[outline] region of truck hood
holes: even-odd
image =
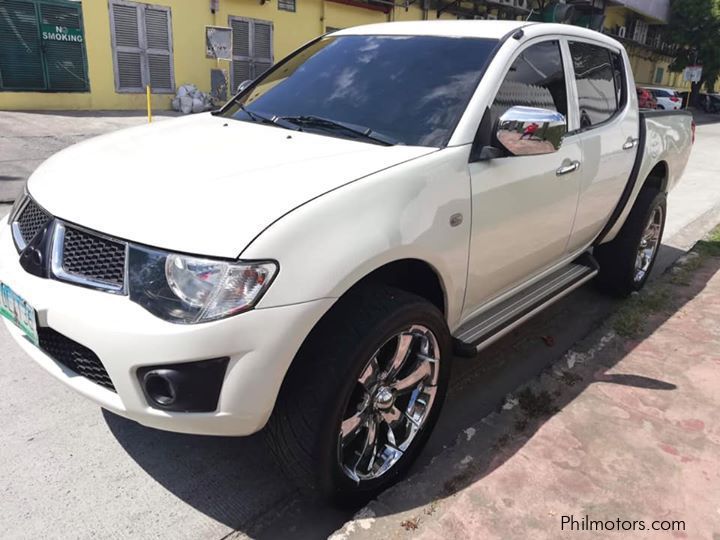
[[[310,200],[338,187],[378,171],[432,152],[433,148],[400,146],[389,147],[301,132],[202,114],[119,131],[82,142],[56,154],[39,167],[28,182],[28,190],[37,202],[57,217],[116,237],[165,249],[210,256],[234,258],[261,232],[275,220]]]

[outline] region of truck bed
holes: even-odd
[[[691,111],[685,110],[672,111],[640,109],[640,116],[637,153],[630,177],[608,222],[596,241],[596,244],[604,243],[612,240],[622,227],[645,180],[652,174],[662,174],[664,191],[670,192],[681,178],[689,159],[693,141],[695,126]]]

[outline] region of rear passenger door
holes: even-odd
[[[639,114],[637,108],[631,106],[630,88],[623,56],[620,51],[590,42],[570,40],[569,45],[580,124],[579,135],[582,146],[584,174],[581,179],[578,209],[567,251],[572,252],[589,245],[602,229],[617,204],[630,175],[638,148]]]

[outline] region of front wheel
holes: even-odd
[[[311,334],[291,366],[268,427],[268,441],[286,473],[302,487],[308,488],[338,504],[362,503],[397,481],[407,470],[419,454],[437,419],[447,390],[452,356],[451,338],[442,314],[434,305],[415,295],[388,287],[367,287],[342,298]]]
[[[641,190],[625,223],[615,239],[608,243],[595,248],[594,254],[600,266],[600,271],[597,282],[602,290],[616,296],[623,297],[641,289],[645,284],[655,263],[664,231],[667,208],[666,195],[656,188],[645,187]]]

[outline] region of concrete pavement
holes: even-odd
[[[401,538],[434,539],[457,538],[469,539],[644,538],[720,538],[720,429],[717,422],[720,398],[720,228],[711,242],[705,242],[679,266],[623,306],[605,325],[547,369],[540,377],[509,396],[501,409],[464,430],[455,446],[441,454],[427,469],[386,492],[332,536],[332,540],[367,540]]]
[[[147,120],[146,111],[46,111],[28,112],[0,111],[0,202],[12,202],[31,173],[46,159],[60,150],[87,138],[123,128],[145,123]],[[159,121],[177,114],[163,110],[154,115],[154,121]]]
[[[85,538],[95,537],[126,538],[140,535],[152,538],[324,538],[338,528],[353,514],[300,498],[277,471],[259,437],[228,439],[178,435],[151,430],[101,411],[54,380],[19,351],[2,326],[0,329],[0,425],[0,448],[0,534],[6,538],[64,537]],[[494,411],[503,398],[554,362],[619,308],[618,303],[597,294],[592,287],[583,287],[487,350],[475,361],[456,361],[449,398],[439,424],[416,468],[419,472],[456,440],[457,434]],[[670,199],[666,237],[658,270],[671,263],[720,219],[720,199],[714,155],[720,144],[720,124],[711,124],[698,128],[698,140],[686,176]],[[551,347],[541,337],[553,336]],[[0,176],[7,173],[0,162]]]

